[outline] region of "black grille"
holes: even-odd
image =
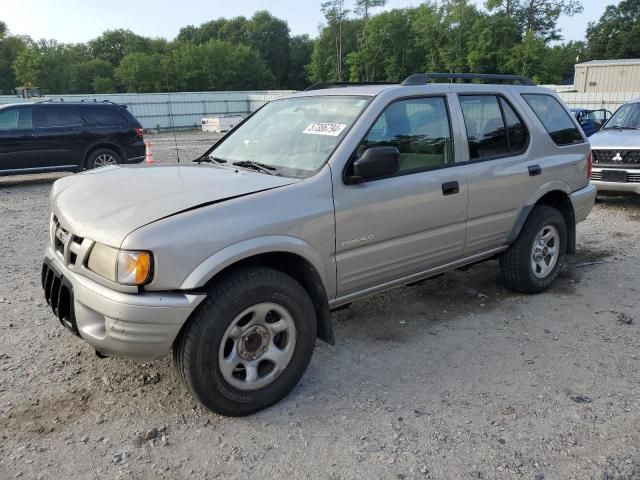
[[[593,150],[593,160],[595,164],[623,165],[628,164],[640,164],[640,150]]]
[[[42,284],[46,300],[48,304],[63,325],[77,335],[79,334],[76,322],[74,309],[73,288],[70,282],[69,282],[46,261],[42,267]]]

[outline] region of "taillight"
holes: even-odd
[[[143,138],[144,130],[144,129],[140,127],[136,127],[135,130],[137,136],[142,139]]]
[[[592,175],[593,161],[593,155],[591,151],[590,150],[587,160],[587,180],[590,180]]]

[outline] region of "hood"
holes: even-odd
[[[640,149],[640,130],[604,129],[606,130],[601,130],[589,137],[589,141],[591,145],[592,149]]]
[[[55,182],[51,194],[51,208],[62,224],[78,236],[86,237],[118,248],[126,236],[135,229],[180,212],[295,183],[300,180],[239,169],[228,168],[207,164],[186,164],[182,165],[134,166],[122,166],[106,167],[63,178]]]

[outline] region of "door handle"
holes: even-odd
[[[457,181],[450,181],[452,182],[447,182],[442,184],[442,191],[444,196],[445,196],[451,195],[459,193],[459,182]]]
[[[32,134],[22,134],[21,137],[26,138],[34,137],[36,135]]]
[[[532,165],[528,166],[529,176],[537,176],[541,175],[542,171],[542,169],[540,165],[534,164],[536,165]]]

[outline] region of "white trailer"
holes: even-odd
[[[201,119],[202,128],[203,132],[210,132],[219,133],[226,132],[232,129],[242,121],[244,117],[242,116],[228,116],[224,117],[205,117]]]

